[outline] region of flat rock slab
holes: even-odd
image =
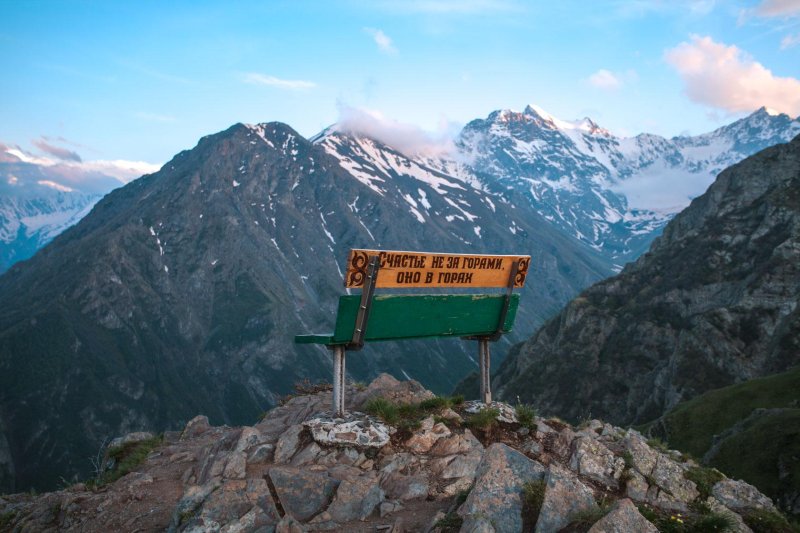
[[[631,500],[626,498],[618,501],[608,514],[602,518],[590,528],[588,533],[627,533],[631,532],[644,533],[658,533],[658,529],[643,516],[639,512]]]
[[[516,423],[518,422],[514,408],[508,404],[501,402],[494,401],[487,405],[481,401],[473,400],[464,403],[464,411],[471,414],[475,414],[486,409],[496,409],[499,413],[496,420],[507,423]]]
[[[303,426],[310,430],[313,438],[316,442],[325,445],[342,445],[371,448],[381,448],[389,442],[391,435],[396,430],[365,414],[356,412],[349,412],[343,417],[336,417],[326,413],[318,415],[311,419],[303,422]]]
[[[518,532],[522,530],[522,494],[524,483],[543,479],[545,472],[545,467],[539,463],[528,458],[521,453],[501,443],[495,443],[486,450],[477,468],[475,485],[464,503],[458,510],[458,514],[465,518],[465,523],[476,524],[483,518],[493,525],[495,531],[499,533],[509,532]]]
[[[592,490],[581,482],[575,474],[567,469],[560,466],[556,463],[551,463],[548,468],[545,493],[535,530],[536,533],[555,533],[569,524],[576,513],[594,508],[596,504]]]
[[[298,521],[304,522],[311,519],[325,509],[331,502],[339,482],[324,473],[312,472],[289,467],[273,467],[268,474],[278,496],[279,502],[285,511]]]

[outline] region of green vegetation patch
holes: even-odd
[[[740,421],[750,416],[755,408],[781,408],[794,406],[800,395],[800,365],[784,373],[757,379],[711,391],[678,405],[662,419],[667,429],[669,445],[698,457],[702,457],[712,444],[714,435],[720,434]]]
[[[494,427],[497,423],[497,418],[500,413],[498,409],[492,408],[485,408],[476,413],[472,414],[466,419],[465,424],[467,427],[484,431],[487,431]]]
[[[106,456],[110,459],[114,460],[114,466],[111,470],[104,472],[99,476],[88,483],[91,486],[101,486],[115,481],[134,470],[141,464],[142,464],[147,457],[163,440],[163,436],[157,436],[146,440],[128,443],[115,447],[111,448],[106,452]]]
[[[743,516],[744,522],[752,529],[754,533],[800,533],[800,527],[790,524],[786,518],[778,513],[760,509],[751,511]]]
[[[366,403],[364,410],[369,414],[377,417],[387,424],[397,427],[412,429],[417,428],[423,419],[431,415],[438,415],[443,411],[463,403],[463,396],[458,395],[450,397],[436,397],[411,404],[398,404],[381,397],[373,398]]]
[[[654,508],[646,504],[637,504],[638,511],[662,533],[707,533],[731,531],[735,524],[731,516],[712,512],[706,507],[703,512],[688,514],[666,512]]]
[[[12,510],[4,513],[0,514],[0,528],[5,528],[10,526],[13,522],[16,516],[16,512]]]
[[[573,533],[586,533],[597,522],[610,512],[611,506],[607,504],[579,511],[570,517],[570,522],[565,529]]]
[[[544,499],[546,488],[546,481],[543,479],[524,483],[523,487],[522,500],[522,509],[523,531],[532,531],[538,519]]]
[[[535,431],[536,427],[534,420],[536,415],[535,408],[531,405],[522,403],[518,403],[515,408],[515,412],[517,420],[522,427],[525,427],[532,431]]]
[[[724,480],[724,475],[714,468],[698,467],[692,467],[685,473],[685,477],[695,483],[700,494],[700,499],[705,500],[711,495],[713,486],[718,482]]]
[[[435,527],[437,527],[441,533],[456,533],[460,530],[463,523],[463,518],[454,511],[452,511],[436,522]]]

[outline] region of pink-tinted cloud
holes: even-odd
[[[77,152],[61,147],[57,146],[46,141],[45,138],[39,138],[31,141],[33,145],[40,149],[42,151],[61,160],[68,161],[80,162],[83,160]]]
[[[740,112],[749,112],[764,106],[795,116],[800,115],[800,79],[777,76],[737,47],[715,42],[709,37],[692,36],[691,42],[684,42],[665,52],[665,60],[675,68],[684,81],[686,94],[691,100],[733,113]]]
[[[800,16],[800,1],[796,0],[764,0],[754,8],[755,14],[762,17],[785,17]]]

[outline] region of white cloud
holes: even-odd
[[[438,132],[430,133],[415,125],[400,122],[387,118],[377,111],[358,108],[340,104],[339,109],[340,118],[336,125],[337,131],[364,135],[379,141],[395,149],[408,156],[416,156],[435,157],[455,152],[450,130],[452,129],[447,121],[441,121]]]
[[[619,88],[623,85],[620,79],[611,72],[605,69],[601,69],[588,77],[588,83],[594,87],[606,90],[614,90]]]
[[[731,112],[750,112],[762,106],[766,106],[794,116],[800,115],[800,80],[789,77],[779,77],[736,47],[715,42],[709,37],[692,36],[691,42],[684,42],[665,52],[665,60],[673,66],[684,80],[686,93],[693,101]]]
[[[787,35],[782,39],[780,47],[782,51],[783,50],[796,46],[800,43],[800,33],[793,35]]]
[[[394,46],[391,38],[386,35],[382,30],[371,28],[364,28],[364,31],[370,35],[380,50],[385,53],[392,55],[397,54],[397,50]]]
[[[787,17],[800,16],[800,0],[764,0],[754,8],[753,11],[756,15],[763,17]]]
[[[62,192],[73,192],[74,190],[73,188],[60,184],[50,180],[39,180],[36,182],[40,185],[46,186]]]
[[[243,77],[243,82],[251,84],[260,85],[278,88],[288,90],[305,90],[317,87],[314,82],[303,80],[293,80],[283,79],[268,75],[257,73],[245,73]]]

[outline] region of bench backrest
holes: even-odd
[[[362,294],[342,296],[339,300],[335,329],[332,334],[295,336],[295,342],[303,344],[347,345],[358,349],[363,342],[436,337],[491,337],[495,339],[512,329],[520,297],[512,292],[514,288],[523,287],[531,256],[499,256],[368,250],[355,249],[350,252],[344,286],[351,288],[362,288]],[[461,294],[373,295],[376,288],[476,288],[507,288],[506,294]]]
[[[461,295],[374,295],[364,341],[384,341],[417,338],[478,336],[493,335],[498,329],[498,320],[506,296],[501,294],[483,295]],[[296,342],[333,345],[351,343],[361,295],[340,296],[334,333],[330,335],[302,335],[296,337]],[[519,294],[513,294],[501,329],[503,333],[511,332],[514,323],[519,302]]]

